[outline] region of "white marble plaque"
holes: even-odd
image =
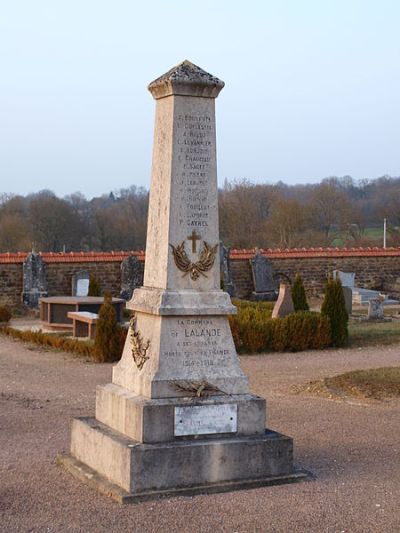
[[[83,297],[88,295],[89,285],[89,279],[87,279],[81,278],[77,280],[76,285],[76,296]]]
[[[218,404],[220,405],[186,406],[175,407],[175,421],[174,436],[194,435],[224,433],[235,433],[237,430],[237,404]]]

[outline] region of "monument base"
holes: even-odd
[[[81,418],[73,420],[71,446],[71,455],[64,455],[58,460],[81,478],[90,479],[101,492],[105,492],[119,501],[134,501],[170,494],[193,494],[197,492],[217,492],[265,485],[297,481],[307,478],[307,473],[295,471],[293,467],[293,442],[291,438],[269,430],[260,436],[218,436],[212,439],[202,438],[193,438],[160,443],[146,444],[133,440],[103,424],[94,418]]]
[[[63,467],[75,477],[100,493],[109,497],[121,504],[137,503],[154,499],[166,497],[192,496],[200,494],[207,494],[220,493],[241,490],[247,490],[262,487],[293,483],[312,480],[315,477],[310,473],[304,470],[295,470],[290,475],[276,476],[271,476],[264,478],[250,479],[235,481],[215,483],[210,483],[203,485],[181,488],[134,493],[130,493],[118,486],[112,483],[92,469],[69,454],[63,453],[59,453],[57,457],[57,463]]]

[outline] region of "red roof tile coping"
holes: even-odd
[[[261,254],[269,258],[279,258],[283,259],[337,257],[377,257],[400,256],[400,247],[383,248],[379,247],[349,248],[320,248],[263,249],[260,249]],[[68,252],[70,253],[43,252],[39,253],[46,263],[73,263],[96,262],[119,262],[131,255],[136,256],[140,261],[144,261],[146,252],[142,251],[83,252]],[[24,252],[17,252],[15,253],[0,253],[0,264],[16,264],[24,262],[28,254]],[[231,249],[229,257],[233,260],[244,260],[253,258],[257,249]]]
[[[328,248],[317,247],[319,248],[302,248],[280,249],[261,249],[259,250],[262,255],[271,259],[276,258],[284,259],[295,258],[313,258],[336,257],[357,257],[400,256],[400,247],[395,247],[388,248],[376,247]],[[254,249],[241,250],[231,249],[230,258],[234,260],[252,259],[257,251]]]
[[[40,252],[39,254],[46,263],[74,263],[97,262],[119,262],[129,256],[133,255],[137,257],[140,261],[144,261],[144,251],[121,251],[117,252],[114,251],[110,252],[71,252],[67,253],[47,252]],[[21,252],[15,253],[0,253],[0,263],[22,263],[25,261],[28,254]]]

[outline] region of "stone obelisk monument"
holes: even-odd
[[[72,428],[71,453],[61,457],[61,461],[72,471],[121,501],[135,500],[167,493],[175,494],[233,489],[301,479],[305,474],[293,471],[293,439],[265,429],[266,401],[249,393],[247,379],[240,367],[227,317],[235,311],[228,294],[220,290],[218,210],[216,164],[215,100],[224,85],[222,81],[185,60],[148,86],[156,102],[156,112],[144,282],[144,286],[136,290],[128,306],[134,312],[121,361],[113,368],[112,383],[97,388],[96,417],[75,419]]]

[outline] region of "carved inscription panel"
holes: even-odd
[[[172,367],[181,375],[201,375],[209,373],[222,375],[231,362],[232,356],[236,357],[230,334],[229,325],[225,318],[195,318],[191,317],[171,319],[169,323],[169,339],[161,353],[162,359],[168,367]]]
[[[176,118],[177,134],[176,144],[179,170],[178,169],[179,190],[182,200],[182,207],[180,214],[180,222],[189,233],[193,230],[207,229],[214,224],[209,211],[214,208],[214,196],[216,191],[210,190],[210,177],[215,171],[215,124],[211,113],[194,114],[181,112]]]

